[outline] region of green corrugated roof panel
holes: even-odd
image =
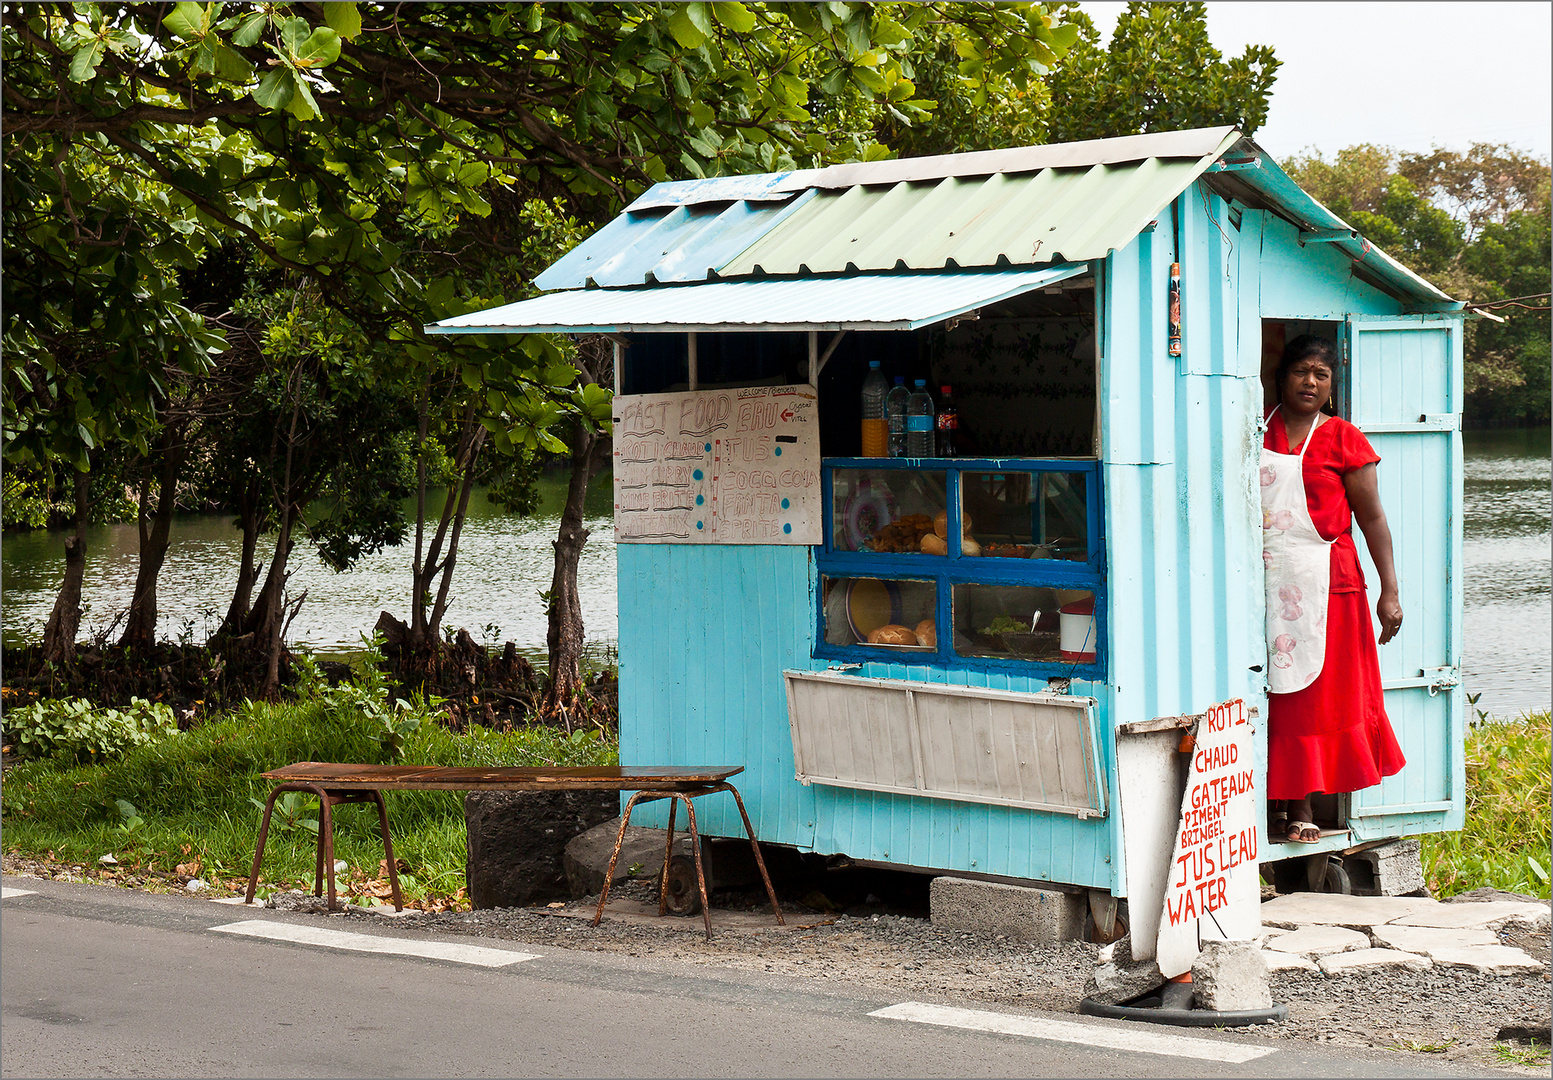
[[[1053,261],[1083,261],[1104,258],[1110,251],[1124,246],[1215,160],[1217,153],[1194,160],[1149,158],[1126,164],[1043,170],[1027,174],[945,178],[823,191],[717,271],[724,279],[759,274],[780,275],[1037,265]]]

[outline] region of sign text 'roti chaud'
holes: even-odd
[[[670,394],[617,396],[614,403],[614,499],[617,542],[820,544],[820,467],[816,405],[813,387],[802,385],[740,388]]]

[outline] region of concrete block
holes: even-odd
[[[1102,949],[1095,967],[1086,982],[1084,996],[1099,1004],[1123,1004],[1159,988],[1166,980],[1154,959],[1136,960],[1132,957],[1130,934]]]
[[[1302,956],[1264,948],[1262,952],[1262,958],[1267,968],[1270,973],[1289,970],[1318,971],[1319,969],[1316,963]]]
[[[1431,950],[1429,956],[1439,968],[1464,968],[1491,975],[1509,975],[1532,971],[1541,971],[1543,964],[1519,949],[1502,945],[1481,945],[1477,946],[1448,947]]]
[[[1421,865],[1420,842],[1416,837],[1407,837],[1345,856],[1342,861],[1351,881],[1354,895],[1395,897],[1404,896],[1425,888],[1425,881]]]
[[[1546,930],[1549,926],[1550,910],[1548,903],[1487,902],[1458,904],[1436,904],[1393,920],[1398,925],[1435,927],[1440,928],[1467,928],[1472,927],[1496,929],[1512,921],[1526,923],[1534,929]]]
[[[1482,928],[1458,929],[1388,925],[1374,927],[1371,935],[1376,946],[1429,955],[1436,949],[1494,945],[1500,944],[1498,937],[1493,931]]]
[[[598,895],[602,890],[620,825],[618,816],[574,837],[565,844],[562,865],[572,899]],[[630,867],[640,867],[634,877],[656,880],[662,871],[665,842],[665,830],[634,826],[627,828],[612,882],[617,884],[631,877]],[[676,836],[675,854],[693,855],[688,834]]]
[[[1417,971],[1428,970],[1432,965],[1432,961],[1426,957],[1411,953],[1387,949],[1366,949],[1336,954],[1321,958],[1319,968],[1328,975],[1350,974],[1389,969],[1397,969]]]
[[[933,925],[947,929],[983,931],[1007,936],[1010,940],[1041,945],[1052,945],[1083,938],[1088,903],[1084,895],[946,876],[934,878],[930,885],[930,916]]]
[[[1203,943],[1202,949],[1192,968],[1193,999],[1197,1008],[1222,1012],[1267,1009],[1273,1007],[1268,982],[1268,967],[1255,943],[1210,940]]]
[[[1266,946],[1270,950],[1300,955],[1313,959],[1337,953],[1371,948],[1371,938],[1362,932],[1336,926],[1312,924],[1290,932],[1269,941]]]
[[[1280,896],[1261,905],[1261,920],[1266,925],[1293,929],[1310,924],[1336,925],[1357,929],[1399,921],[1414,913],[1440,908],[1439,902],[1431,899],[1404,897],[1362,897],[1350,895],[1301,892]]]

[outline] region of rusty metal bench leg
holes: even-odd
[[[707,940],[711,940],[712,936],[710,917],[710,907],[700,842],[691,794],[675,792],[674,797],[683,800],[687,809],[688,825],[694,859],[701,902],[705,931]],[[665,885],[667,880],[667,864],[665,870]],[[672,843],[672,832],[669,837]]]
[[[373,788],[371,792],[377,805],[380,825],[380,829],[391,886],[392,897],[396,912],[403,910],[403,900],[398,877],[396,861],[392,848],[385,801],[380,790]]]
[[[677,799],[670,797],[669,802],[669,814],[666,835],[665,851],[660,875],[659,888],[660,900],[658,916],[663,917],[667,916],[667,895],[674,836],[676,816],[678,805]]]
[[[293,789],[291,785],[283,784],[274,788],[270,794],[266,803],[257,840],[255,853],[244,903],[253,904],[256,892],[257,879],[260,870],[274,803],[280,794],[284,791]]]
[[[653,796],[651,792],[639,791],[631,796],[626,806],[610,862],[606,873],[601,892],[601,896],[591,925],[598,927],[607,901],[615,870],[632,811],[637,802],[645,796]]]
[[[327,906],[330,911],[335,910],[338,904],[334,867],[334,857],[332,827],[332,800],[330,794],[322,788],[317,788],[321,806],[318,844],[319,858],[318,863],[320,871],[327,877]],[[315,896],[320,892],[315,878]]]
[[[735,798],[748,837],[751,843],[755,859],[779,925],[785,925],[785,919],[779,906],[772,882],[763,859],[759,844],[753,831],[752,825],[741,797],[732,784],[724,784],[726,788]]]

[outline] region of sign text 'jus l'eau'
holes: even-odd
[[[1238,698],[1209,708],[1198,723],[1176,838],[1167,878],[1157,944],[1157,960],[1162,973],[1171,978],[1190,971],[1204,940],[1251,941],[1260,931],[1260,887],[1252,736],[1253,728],[1243,701]]]

